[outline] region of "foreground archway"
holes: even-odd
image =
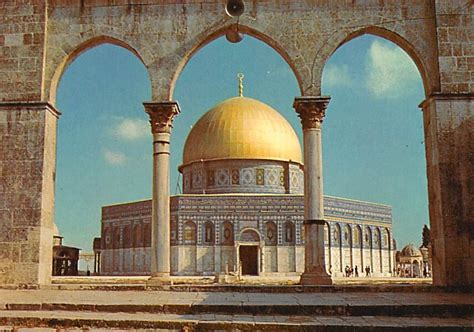
[[[2,221],[5,258],[1,262],[1,283],[47,282],[44,276],[49,267],[50,253],[41,246],[42,239],[50,237],[51,217],[54,195],[55,110],[49,103],[48,87],[58,60],[64,56],[60,41],[74,41],[105,35],[126,36],[146,51],[146,64],[152,69],[153,95],[156,102],[169,101],[172,78],[181,60],[205,31],[215,31],[236,23],[225,15],[222,2],[215,0],[203,4],[195,2],[184,5],[171,2],[164,4],[147,4],[146,10],[134,10],[139,7],[122,4],[110,6],[92,2],[88,3],[60,1],[34,5],[26,1],[6,14],[5,37],[1,39],[7,82],[0,87],[2,122],[9,124],[1,127],[2,163],[7,172],[2,178]],[[337,33],[348,34],[368,26],[378,26],[394,31],[413,45],[426,68],[432,89],[423,104],[430,207],[430,216],[433,228],[435,263],[439,267],[435,282],[442,285],[472,285],[474,281],[470,268],[473,264],[472,199],[472,176],[474,169],[470,157],[472,149],[472,110],[474,99],[470,67],[465,56],[472,55],[472,41],[464,31],[472,26],[472,3],[456,6],[449,2],[418,1],[368,4],[364,2],[345,5],[330,1],[317,1],[291,7],[279,2],[254,2],[239,22],[272,37],[293,58],[304,83],[304,95],[320,96],[319,74],[326,59],[345,36],[331,43]],[[16,25],[20,19],[34,20],[34,24]],[[25,173],[31,175],[27,181],[23,179]],[[33,143],[24,149],[29,138]]]

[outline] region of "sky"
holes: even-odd
[[[424,99],[423,84],[418,70],[407,54],[395,44],[374,36],[361,36],[342,46],[331,57],[324,67],[322,91],[331,98],[323,125],[323,158],[324,194],[387,204],[393,206],[393,229],[399,248],[408,243],[421,244],[421,231],[424,224],[428,224],[427,185],[422,116],[418,105]],[[93,238],[100,236],[101,206],[151,198],[152,178],[152,143],[149,124],[142,103],[151,99],[150,84],[146,68],[131,52],[117,46],[105,44],[94,48],[80,55],[65,71],[58,88],[57,108],[62,112],[58,125],[57,165],[55,219],[65,244],[79,247],[90,253]],[[266,44],[246,35],[242,43],[230,44],[222,37],[207,45],[191,58],[178,79],[173,98],[180,103],[182,113],[175,119],[171,140],[171,195],[179,193],[177,186],[180,181],[177,168],[181,164],[184,142],[193,124],[209,109],[220,102],[238,94],[237,73],[244,73],[244,95],[260,100],[278,110],[291,124],[302,142],[301,124],[292,106],[294,97],[301,95],[294,74],[281,56]]]

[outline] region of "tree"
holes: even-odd
[[[430,230],[427,226],[426,224],[425,224],[422,231],[422,246],[425,247],[429,247],[427,246],[431,243],[430,234]]]

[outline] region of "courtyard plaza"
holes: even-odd
[[[156,286],[151,287],[146,284],[147,277],[55,277],[52,284],[31,289],[25,289],[3,286],[0,290],[0,331],[23,331],[134,330],[198,331],[207,330],[236,331],[262,330],[269,331],[363,331],[371,330],[412,331],[472,331],[474,326],[474,297],[466,289],[449,289],[432,285],[429,278],[334,278],[334,285],[318,286],[301,285],[279,278],[266,278],[246,277],[233,284],[216,284],[211,278],[195,277],[174,277],[172,285]]]

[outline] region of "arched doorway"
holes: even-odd
[[[244,276],[247,275],[254,276],[258,276],[260,271],[260,237],[256,230],[250,229],[246,229],[241,232],[240,236],[240,240],[238,246],[238,250],[240,270],[240,274]]]

